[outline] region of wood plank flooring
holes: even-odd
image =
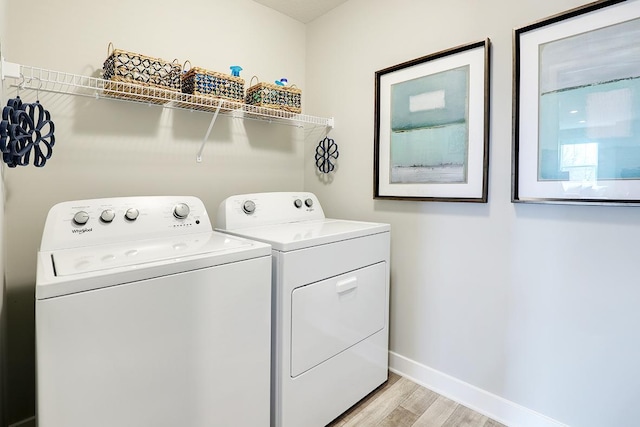
[[[405,378],[390,372],[388,381],[367,396],[326,427],[465,427],[507,427],[502,424],[418,385]],[[21,427],[35,427],[35,420],[31,419],[15,425]]]
[[[370,426],[381,427],[506,427],[506,426],[430,390],[420,386],[405,378],[390,372],[388,381],[363,399],[331,423],[326,427],[366,427]]]

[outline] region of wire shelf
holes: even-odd
[[[11,86],[22,89],[71,95],[157,105],[168,108],[214,113],[238,118],[260,120],[302,127],[306,125],[321,126],[333,129],[333,118],[325,118],[256,106],[200,95],[187,94],[159,88],[124,82],[110,81],[99,78],[80,75],[23,65],[19,65],[19,75],[15,73],[3,75],[3,79],[8,77],[13,79]],[[3,62],[3,65],[18,65]]]

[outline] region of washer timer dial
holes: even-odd
[[[244,213],[249,215],[250,214],[254,213],[256,207],[254,202],[250,200],[248,200],[243,203],[243,209]]]
[[[173,216],[178,219],[183,219],[187,218],[190,212],[190,209],[188,205],[184,203],[180,203],[176,205],[175,205],[173,209]]]
[[[74,215],[73,220],[73,222],[77,225],[84,225],[88,222],[89,218],[88,212],[84,211],[79,211]]]

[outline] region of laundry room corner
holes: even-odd
[[[402,416],[404,425],[431,425],[428,413],[388,405],[387,392],[401,391],[402,402],[424,407],[427,396],[451,403],[451,417],[441,412],[439,425],[458,425],[462,408],[477,412],[480,426],[561,427],[628,426],[638,419],[635,399],[640,395],[640,348],[635,327],[640,321],[637,263],[640,221],[640,0],[393,0],[205,0],[138,2],[115,0],[95,4],[82,0],[0,1],[0,100],[3,109],[0,180],[0,427],[58,427],[140,427],[151,416],[153,427],[266,426],[364,425],[370,409],[382,400],[385,412],[369,424],[387,425]],[[436,197],[411,194],[411,188],[439,188],[448,196],[471,181],[480,182],[481,198]],[[519,198],[520,179],[534,186],[578,195],[574,198]],[[521,41],[527,33],[548,39],[531,42],[524,68]],[[552,45],[553,59],[541,67],[544,47]],[[381,86],[381,74],[403,75]],[[562,104],[575,95],[581,111]],[[311,19],[292,12],[295,5],[312,14]],[[549,117],[539,114],[544,94],[548,109]],[[622,198],[607,197],[611,182]],[[468,62],[468,46],[482,46]],[[380,184],[394,186],[396,192],[380,193]],[[526,162],[530,170],[526,179],[519,166]],[[470,162],[470,146],[480,161]],[[526,134],[528,152],[518,140]],[[208,283],[225,284],[222,293]],[[97,412],[105,424],[92,421]]]

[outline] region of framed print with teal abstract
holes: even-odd
[[[487,202],[489,121],[489,58],[490,40],[467,44],[416,59],[378,71],[375,75],[375,95],[374,198],[408,200],[468,202]]]
[[[640,1],[606,0],[591,3],[532,24],[514,31],[514,97],[512,202],[640,205]]]

